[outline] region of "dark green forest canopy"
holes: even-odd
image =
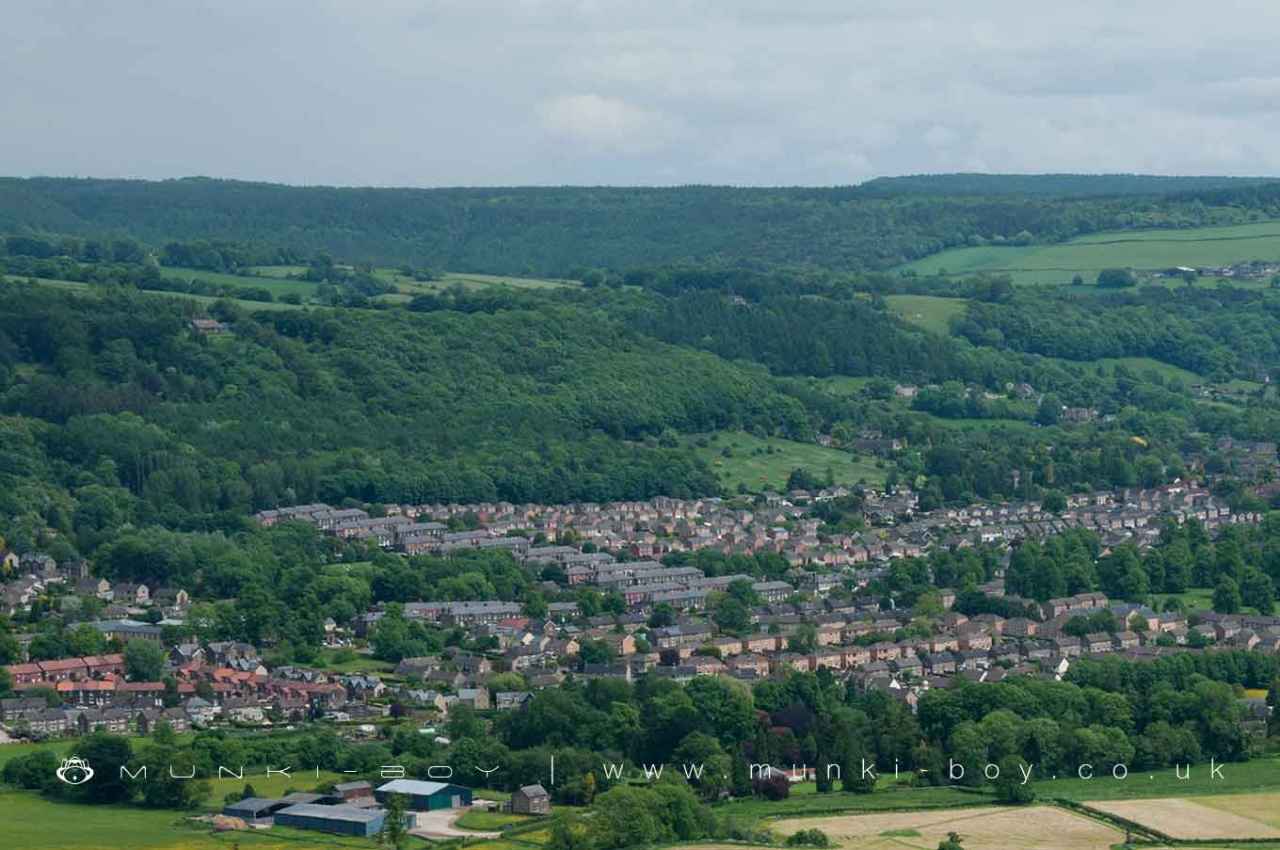
[[[762,267],[812,267],[838,270],[884,268],[979,239],[1055,241],[1098,230],[1134,227],[1170,227],[1241,221],[1253,215],[1280,215],[1280,183],[1209,181],[1201,194],[1168,195],[1202,185],[1183,179],[1097,177],[989,178],[978,183],[957,174],[939,185],[953,194],[919,190],[918,179],[835,188],[742,188],[699,186],[659,188],[566,187],[463,189],[396,189],[301,187],[196,178],[157,182],[47,178],[0,180],[0,230],[61,233],[91,236],[128,235],[158,247],[171,240],[231,240],[309,256],[321,250],[353,262],[404,263],[460,271],[564,276],[579,268],[602,267],[620,271],[681,261]],[[1003,180],[1020,191],[997,190]]]
[[[243,512],[258,504],[352,497],[376,501],[609,499],[714,492],[717,484],[692,455],[653,443],[662,432],[741,428],[811,438],[808,413],[763,370],[643,338],[601,313],[567,305],[486,313],[345,310],[238,314],[228,305],[220,314],[235,321],[235,333],[207,339],[188,328],[193,302],[139,294],[72,295],[37,286],[9,286],[0,295],[0,400],[6,419],[7,474],[19,476],[23,486],[8,488],[6,509],[18,514],[49,499],[27,490],[92,483],[121,487],[172,518],[219,511]]]

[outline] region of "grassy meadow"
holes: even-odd
[[[950,321],[956,316],[963,314],[967,304],[965,299],[923,295],[890,295],[885,298],[892,312],[909,322],[931,332],[946,334],[950,333]]]
[[[276,271],[295,267],[256,267],[257,275],[240,275],[177,267],[162,267],[162,275],[166,278],[184,280],[195,280],[234,287],[261,289],[271,292],[275,298],[290,294],[296,294],[305,299],[314,294],[318,284],[310,281],[291,279]]]
[[[375,839],[326,835],[321,833],[282,828],[214,833],[205,825],[190,821],[182,813],[128,806],[97,806],[55,802],[27,792],[6,792],[0,795],[0,820],[3,824],[3,846],[23,850],[211,850],[324,850],[328,848],[375,848]]]
[[[1195,267],[1225,265],[1240,261],[1280,259],[1280,222],[1268,221],[1234,226],[1142,231],[1112,231],[1088,235],[1061,243],[1020,246],[992,245],[952,249],[901,266],[899,270],[927,274],[968,275],[982,272],[1010,274],[1017,283],[1038,285],[1070,283],[1075,274],[1080,274],[1087,285],[1093,283],[1099,270],[1111,267],[1130,267],[1142,270],[1162,269],[1182,265]],[[1217,285],[1217,279],[1201,279],[1200,285]]]
[[[697,454],[705,459],[727,490],[736,491],[741,484],[749,493],[783,489],[792,470],[803,467],[821,480],[829,468],[837,484],[854,484],[861,480],[871,484],[883,484],[885,471],[876,467],[873,459],[856,458],[848,452],[811,443],[804,443],[773,437],[761,438],[745,432],[720,432],[712,435],[693,438],[691,442]]]
[[[1243,794],[1275,791],[1280,785],[1280,758],[1261,758],[1245,762],[1226,764],[1221,767],[1222,779],[1211,778],[1208,763],[1191,766],[1190,778],[1183,780],[1178,778],[1174,769],[1141,772],[1133,771],[1127,779],[1115,779],[1110,773],[1099,769],[1095,778],[1088,780],[1073,777],[1034,782],[1037,796],[1042,799],[1062,799],[1080,802],[1097,800],[1185,797],[1221,794]]]

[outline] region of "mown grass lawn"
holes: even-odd
[[[747,492],[778,491],[784,489],[788,477],[795,468],[804,468],[820,480],[825,478],[828,468],[837,484],[851,485],[863,481],[875,485],[883,484],[886,470],[878,468],[872,459],[855,457],[847,451],[773,437],[761,438],[745,432],[720,432],[693,438],[691,444],[698,455],[707,461],[723,485],[731,492],[738,491],[740,484]]]

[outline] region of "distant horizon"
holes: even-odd
[[[292,182],[286,179],[221,176],[197,173],[172,176],[90,175],[45,173],[27,174],[0,174],[0,180],[43,180],[160,183],[191,181],[238,183],[305,189],[461,190],[470,189],[670,189],[693,188],[742,189],[833,189],[861,187],[879,181],[952,177],[1011,178],[1048,178],[1052,177],[1103,178],[1122,177],[1177,180],[1280,181],[1280,174],[1164,173],[1133,171],[922,171],[878,175],[847,183],[727,183],[705,182],[655,183],[528,183],[390,184],[368,183]]]

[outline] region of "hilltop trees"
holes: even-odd
[[[1097,277],[1097,286],[1101,288],[1117,289],[1135,286],[1136,278],[1130,270],[1122,268],[1108,268],[1100,271]]]

